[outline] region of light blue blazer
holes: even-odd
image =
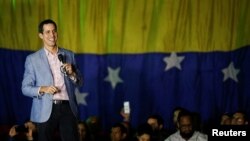
[[[46,54],[44,48],[42,48],[36,52],[27,56],[25,63],[25,69],[22,84],[22,93],[26,96],[32,97],[33,98],[31,111],[31,115],[30,119],[31,121],[39,123],[46,122],[49,118],[51,114],[53,101],[52,103],[52,101],[53,95],[49,94],[38,95],[38,90],[40,86],[49,86],[54,84],[52,74]],[[74,65],[76,69],[77,77],[77,81],[74,83],[69,77],[65,76],[64,77],[65,83],[69,98],[70,106],[72,111],[77,118],[78,118],[78,108],[74,91],[77,86],[81,86],[82,82],[82,80],[80,72],[78,68],[77,67],[74,55],[74,53],[68,50],[61,48],[59,48],[58,53],[60,53],[64,54],[66,58],[66,62]]]

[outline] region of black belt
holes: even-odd
[[[53,100],[53,104],[69,104],[69,101],[67,100]]]

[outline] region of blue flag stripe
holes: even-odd
[[[79,103],[80,119],[86,119],[90,116],[95,115],[100,116],[102,120],[103,126],[107,129],[116,121],[120,121],[121,117],[119,114],[125,100],[130,102],[132,118],[131,123],[135,126],[144,121],[150,114],[157,113],[162,115],[166,121],[166,127],[173,128],[172,121],[172,110],[177,106],[182,106],[201,114],[202,121],[206,124],[216,121],[221,113],[228,112],[232,112],[240,109],[244,110],[248,113],[250,113],[249,109],[250,91],[248,87],[250,83],[249,69],[250,65],[250,56],[249,47],[245,47],[234,51],[228,52],[215,52],[201,53],[197,52],[175,53],[176,57],[171,53],[125,54],[110,54],[106,55],[80,54],[76,55],[78,65],[83,74],[85,83],[79,90],[79,95],[85,95],[82,103]],[[9,124],[15,122],[21,122],[29,117],[31,105],[31,99],[22,95],[21,90],[21,84],[24,67],[25,58],[30,52],[0,49],[0,65],[1,69],[0,74],[1,83],[0,96],[0,120],[1,124]]]

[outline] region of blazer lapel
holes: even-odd
[[[50,80],[53,80],[52,74],[49,63],[47,58],[46,53],[44,49],[41,49],[39,53],[40,55],[41,65],[44,67],[41,67],[45,69],[42,71],[47,73],[45,74],[43,75],[48,75],[50,78]]]

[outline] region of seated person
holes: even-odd
[[[136,136],[135,141],[152,141],[152,136],[153,130],[151,126],[147,123],[142,123],[144,124],[140,124],[137,129],[136,134]]]
[[[194,126],[193,120],[193,116],[191,112],[187,111],[183,111],[179,113],[177,120],[177,125],[178,129],[175,133],[171,134],[168,138],[165,139],[165,141],[206,141],[208,140],[208,136],[207,135],[195,130],[194,131],[193,124]]]
[[[147,119],[147,123],[151,126],[153,131],[151,140],[154,141],[165,141],[163,140],[171,134],[164,128],[164,121],[162,117],[160,115],[154,114],[155,115],[150,115]]]
[[[110,140],[111,141],[126,141],[127,139],[128,133],[127,128],[123,125],[125,124],[120,123],[116,123],[111,127]]]
[[[23,124],[25,125],[13,125],[9,131],[9,136],[11,141],[20,141],[18,140],[31,141],[36,140],[36,127],[34,123],[30,121],[28,121]]]
[[[231,115],[227,113],[224,113],[221,117],[220,121],[220,125],[231,125]]]
[[[232,117],[231,125],[248,125],[248,123],[247,118],[245,113],[241,111],[238,111],[234,113]]]
[[[92,140],[91,135],[87,125],[86,122],[82,121],[79,121],[78,124],[78,129],[79,137],[79,141],[92,141],[93,139]]]

